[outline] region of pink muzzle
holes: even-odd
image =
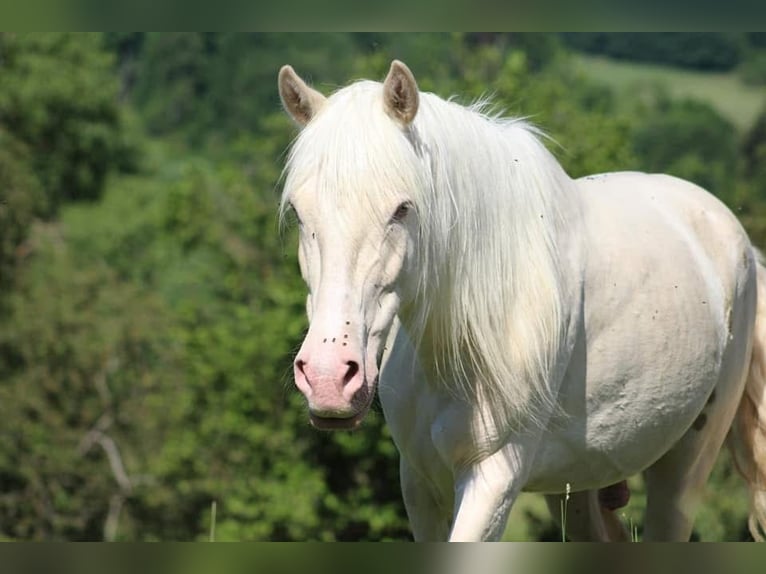
[[[366,384],[363,354],[358,344],[352,343],[347,333],[341,332],[339,336],[316,336],[311,328],[294,362],[294,374],[297,387],[306,396],[313,424],[321,428],[345,428],[356,426],[366,412],[372,400],[372,386]]]

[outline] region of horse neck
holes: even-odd
[[[579,217],[579,201],[570,178],[530,131],[522,127],[496,126],[496,130],[506,129],[511,142],[497,138],[464,142],[463,157],[451,156],[462,165],[462,172],[451,169],[450,156],[444,151],[430,162],[443,168],[434,177],[435,201],[450,202],[454,208],[451,221],[444,211],[441,221],[450,220],[450,225],[426,231],[426,240],[419,253],[428,261],[421,267],[417,295],[402,305],[399,318],[413,337],[423,366],[432,380],[474,397],[480,394],[501,404],[499,416],[534,416],[535,409],[550,398],[549,377],[565,327],[564,293],[569,292],[563,270],[566,255],[559,252],[577,241],[572,235]],[[460,147],[456,138],[449,153],[455,154]]]

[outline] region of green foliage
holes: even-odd
[[[125,420],[124,454],[130,474],[147,478],[126,497],[120,537],[148,539],[195,539],[205,536],[211,499],[218,501],[217,540],[305,539],[376,539],[407,534],[398,488],[396,452],[378,417],[374,417],[362,432],[352,435],[322,435],[308,427],[302,399],[288,387],[290,356],[304,332],[304,289],[298,276],[294,245],[288,250],[277,231],[273,196],[258,174],[247,178],[240,168],[223,165],[215,168],[205,160],[193,158],[169,164],[153,178],[129,178],[114,185],[99,205],[70,208],[63,213],[63,233],[83,272],[108,260],[108,271],[123,288],[154,295],[167,322],[138,332],[168,340],[151,362],[164,372],[151,401],[144,400],[145,416],[130,418],[130,403],[113,407]],[[123,297],[124,305],[109,311],[88,306],[100,299],[91,291],[80,304],[86,316],[107,312],[115,318],[140,317],[140,300]],[[73,411],[85,400],[99,402],[92,387],[62,401]],[[73,340],[72,354],[86,361],[95,342]],[[95,411],[71,435],[70,444],[95,423]],[[163,422],[156,437],[147,436],[146,419]],[[81,330],[99,340],[104,339],[93,325]],[[105,281],[104,290],[119,297],[120,289]],[[145,435],[145,443],[129,441],[134,435]],[[72,534],[53,529],[49,536],[68,536]],[[102,502],[109,499],[106,490],[97,495]],[[39,286],[40,298],[46,291],[44,280]],[[46,261],[43,268],[55,268],[54,262]]]
[[[683,67],[706,70],[728,70],[734,68],[741,60],[744,45],[746,41],[742,34],[705,32],[675,33],[662,32],[654,33],[567,33],[562,35],[569,46],[576,49],[620,59],[668,64]]]
[[[22,34],[2,33],[0,37],[0,60],[3,64],[0,80],[0,126],[30,148],[33,169],[40,179],[46,195],[48,212],[53,213],[60,203],[74,199],[95,199],[101,194],[107,174],[114,167],[131,167],[135,159],[133,146],[124,140],[117,98],[117,83],[112,72],[113,57],[101,49],[101,36],[93,34]]]
[[[762,32],[748,32],[745,36],[747,47],[739,71],[745,83],[753,85],[762,86],[766,83],[766,33]]]
[[[603,87],[588,81],[574,71],[567,60],[562,60],[518,87],[517,93],[524,92],[524,98],[519,105],[519,114],[524,108],[553,139],[551,149],[571,176],[578,177],[596,173],[633,168],[639,161],[629,141],[635,128],[635,118],[623,112],[611,92]]]
[[[762,249],[766,247],[766,219],[762,215],[766,210],[766,106],[746,134],[741,147],[741,154],[745,179],[739,196],[734,204],[746,228],[757,245],[759,245]]]
[[[668,99],[690,99],[709,104],[735,125],[740,133],[749,129],[763,104],[763,90],[757,87],[744,84],[737,72],[715,73],[676,68],[664,65],[640,63],[610,59],[602,56],[593,56],[580,53],[571,55],[572,63],[585,77],[609,90],[622,107],[629,108],[640,102],[655,106],[658,90]]]
[[[117,487],[102,440],[117,440],[130,473],[135,455],[147,456],[150,451],[134,449],[163,439],[157,427],[162,427],[164,410],[158,396],[160,381],[165,382],[163,363],[157,359],[173,348],[166,339],[165,313],[154,295],[118,281],[113,272],[97,262],[84,267],[55,226],[39,226],[33,236],[32,254],[18,277],[18,288],[9,299],[10,312],[0,326],[0,416],[4,422],[5,439],[0,446],[0,510],[2,535],[18,539],[102,539],[102,527],[112,496],[132,494]],[[172,393],[162,392],[162,400],[172,399]]]
[[[692,100],[676,101],[662,99],[654,109],[647,112],[634,132],[633,143],[636,153],[641,159],[640,168],[646,171],[672,174],[692,181],[725,199],[731,199],[738,168],[738,138],[735,128],[709,106]]]
[[[766,51],[754,53],[751,57],[747,58],[741,65],[739,69],[739,73],[742,79],[746,84],[758,86],[762,86],[766,85]]]
[[[41,210],[42,196],[39,182],[30,168],[29,154],[25,147],[0,129],[0,295],[10,285],[12,274],[24,240],[26,239],[35,214]]]
[[[766,106],[763,110],[752,127],[746,135],[742,147],[742,153],[744,161],[744,167],[746,176],[753,181],[758,189],[756,192],[759,197],[766,199]]]
[[[320,90],[329,91],[353,78],[362,76],[383,79],[392,58],[404,59],[423,81],[423,89],[432,89],[470,70],[460,56],[479,47],[489,47],[498,51],[523,50],[532,70],[541,69],[558,51],[558,42],[554,36],[538,34],[344,34],[226,33],[222,34],[180,33],[179,34],[109,35],[109,42],[119,53],[121,66],[130,71],[128,84],[134,101],[147,119],[147,127],[154,134],[182,133],[198,144],[212,136],[231,138],[260,132],[264,120],[280,107],[273,81],[282,65],[289,63]]]
[[[176,33],[172,34],[150,34],[144,39],[137,67],[133,98],[146,119],[147,128],[154,134],[182,133],[197,142],[216,134],[229,137],[258,132],[263,118],[279,109],[279,100],[274,87],[274,79],[283,63],[291,62],[306,78],[315,78],[327,85],[335,85],[346,80],[355,48],[352,38],[347,34],[320,35],[313,34],[237,34]]]

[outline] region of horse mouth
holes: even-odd
[[[375,378],[367,400],[362,406],[358,412],[348,417],[325,417],[317,415],[309,411],[309,417],[311,425],[319,430],[333,431],[338,430],[355,430],[361,425],[372,404],[378,380],[377,375]]]
[[[368,409],[366,408],[351,417],[341,418],[322,417],[309,413],[311,425],[320,430],[334,431],[335,430],[354,430],[360,426]]]

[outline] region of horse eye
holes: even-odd
[[[403,202],[398,206],[391,219],[391,222],[401,222],[405,218],[409,211],[411,207],[411,202]]]
[[[298,225],[302,227],[302,221],[298,214],[296,209],[295,208],[292,203],[288,203],[289,209],[292,213],[292,214],[295,218]]]

